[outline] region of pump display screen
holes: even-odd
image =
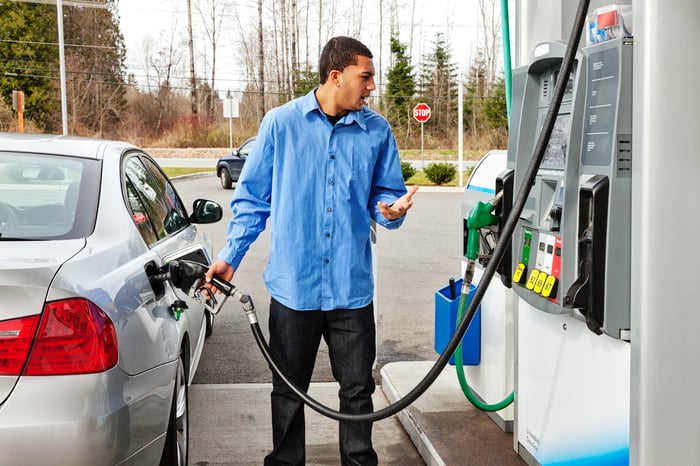
[[[562,101],[571,101],[573,97],[574,85],[574,77],[576,72],[577,64],[578,63],[574,63],[571,73],[569,75],[566,86],[564,95]],[[554,80],[555,86],[559,76],[559,71],[558,69],[554,71]]]
[[[565,168],[566,156],[568,146],[568,140],[570,124],[570,114],[566,113],[557,115],[554,126],[543,160],[543,165],[558,168]]]

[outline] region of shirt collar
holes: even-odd
[[[304,96],[300,98],[300,105],[302,112],[305,116],[312,111],[316,110],[320,116],[324,116],[323,112],[321,109],[315,96],[315,92],[317,88],[315,88]],[[361,111],[351,111],[341,119],[338,123],[349,125],[356,121],[361,129],[366,131],[367,127],[364,115],[365,108]]]

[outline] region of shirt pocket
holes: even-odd
[[[370,148],[366,147],[354,146],[352,152],[350,183],[351,198],[366,207],[369,198],[371,189],[374,172],[375,160]]]

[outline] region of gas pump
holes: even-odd
[[[513,295],[510,289],[510,264],[499,269],[500,280],[492,280],[481,302],[481,316],[480,327],[483,349],[479,363],[475,365],[464,365],[463,371],[472,393],[477,399],[485,403],[493,403],[504,399],[512,392],[514,384],[514,330]],[[512,192],[506,188],[504,192],[502,179],[507,160],[507,150],[492,150],[487,153],[474,168],[465,188],[462,200],[463,226],[464,241],[463,246],[462,275],[466,269],[469,241],[477,241],[479,248],[479,258],[476,262],[472,284],[478,287],[496,241],[494,233],[491,229],[469,230],[468,217],[479,203],[489,203],[498,192],[503,192],[501,201],[494,210],[494,214],[500,219],[507,217],[509,213],[503,211],[503,206],[512,205]],[[495,412],[486,413],[504,432],[513,432],[514,406],[510,405],[503,409]],[[508,184],[512,190],[512,181]]]
[[[507,166],[514,171],[516,190],[521,184],[556,81],[566,79],[566,90],[547,149],[512,238],[512,284],[516,299],[516,449],[529,464],[553,464],[578,461],[582,464],[629,464],[630,382],[630,246],[632,87],[632,39],[624,37],[582,47],[576,55],[574,70],[568,77],[557,75],[566,46],[558,42],[546,42],[535,47],[529,64],[513,71],[513,107]]]

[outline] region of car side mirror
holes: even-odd
[[[193,211],[189,218],[191,223],[196,223],[203,224],[219,222],[223,215],[221,206],[215,201],[206,199],[196,199],[193,203]]]
[[[231,153],[232,156],[236,157],[240,157],[240,151],[237,149],[233,149]]]

